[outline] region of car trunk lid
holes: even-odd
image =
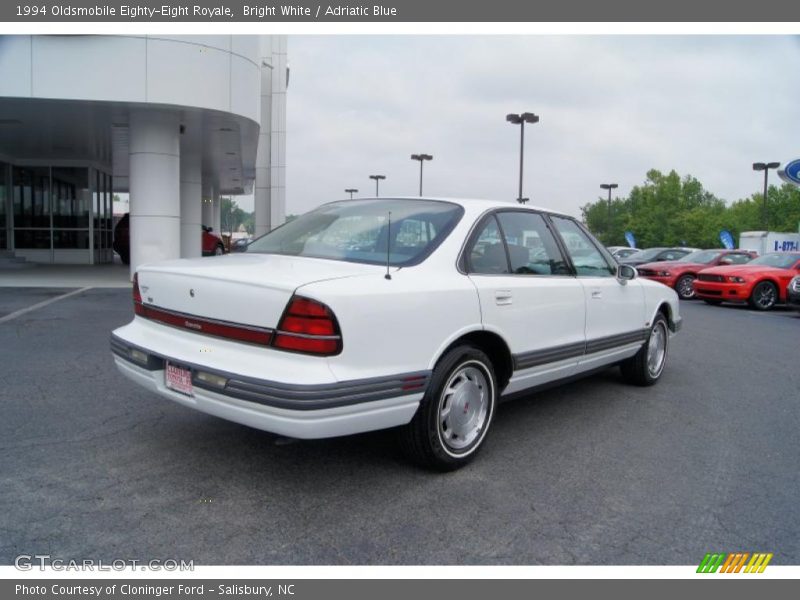
[[[143,266],[137,271],[140,292],[144,304],[188,315],[259,327],[275,328],[293,293],[300,286],[316,282],[382,272],[379,266],[301,257],[245,253],[210,258],[184,259],[161,262]]]

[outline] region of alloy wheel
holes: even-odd
[[[666,325],[663,320],[658,320],[653,327],[648,343],[647,354],[647,365],[648,371],[651,377],[656,378],[659,376],[664,366],[667,352],[668,334],[666,329]]]
[[[444,387],[439,400],[438,421],[439,436],[445,446],[456,452],[463,451],[471,446],[480,436],[486,424],[489,410],[491,389],[486,375],[477,363],[468,363],[455,371]]]

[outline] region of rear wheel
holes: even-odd
[[[215,248],[214,255],[218,256],[224,254],[224,248],[222,244],[218,244]]]
[[[482,351],[472,345],[460,345],[447,352],[434,369],[430,384],[412,421],[400,430],[400,440],[404,451],[413,461],[425,467],[445,471],[458,469],[472,460],[482,445],[493,419],[497,393],[497,384],[491,361]]]
[[[755,309],[764,311],[772,309],[777,302],[778,296],[778,292],[776,286],[770,282],[765,281],[758,284],[754,287],[748,302]]]
[[[667,320],[663,314],[659,313],[650,330],[647,341],[637,353],[637,354],[623,362],[620,366],[624,378],[630,383],[641,386],[647,386],[654,385],[660,378],[667,360],[669,341],[669,334]]]
[[[680,277],[676,283],[675,290],[680,298],[686,300],[693,299],[695,295],[694,287],[695,275],[687,274]]]
[[[123,264],[128,265],[130,264],[130,257],[128,252],[123,252],[125,253],[118,253]]]

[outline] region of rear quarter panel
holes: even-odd
[[[337,379],[348,380],[432,369],[441,352],[454,340],[468,332],[481,329],[481,317],[477,293],[471,281],[453,268],[451,272],[427,269],[421,266],[394,270],[390,280],[381,275],[372,275],[308,284],[297,289],[298,294],[324,302],[332,309],[339,321],[344,348],[341,353],[328,359],[330,367]]]

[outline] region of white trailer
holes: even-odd
[[[800,251],[800,233],[785,233],[766,231],[749,231],[740,233],[739,249],[754,251],[761,255],[772,252],[779,252]]]

